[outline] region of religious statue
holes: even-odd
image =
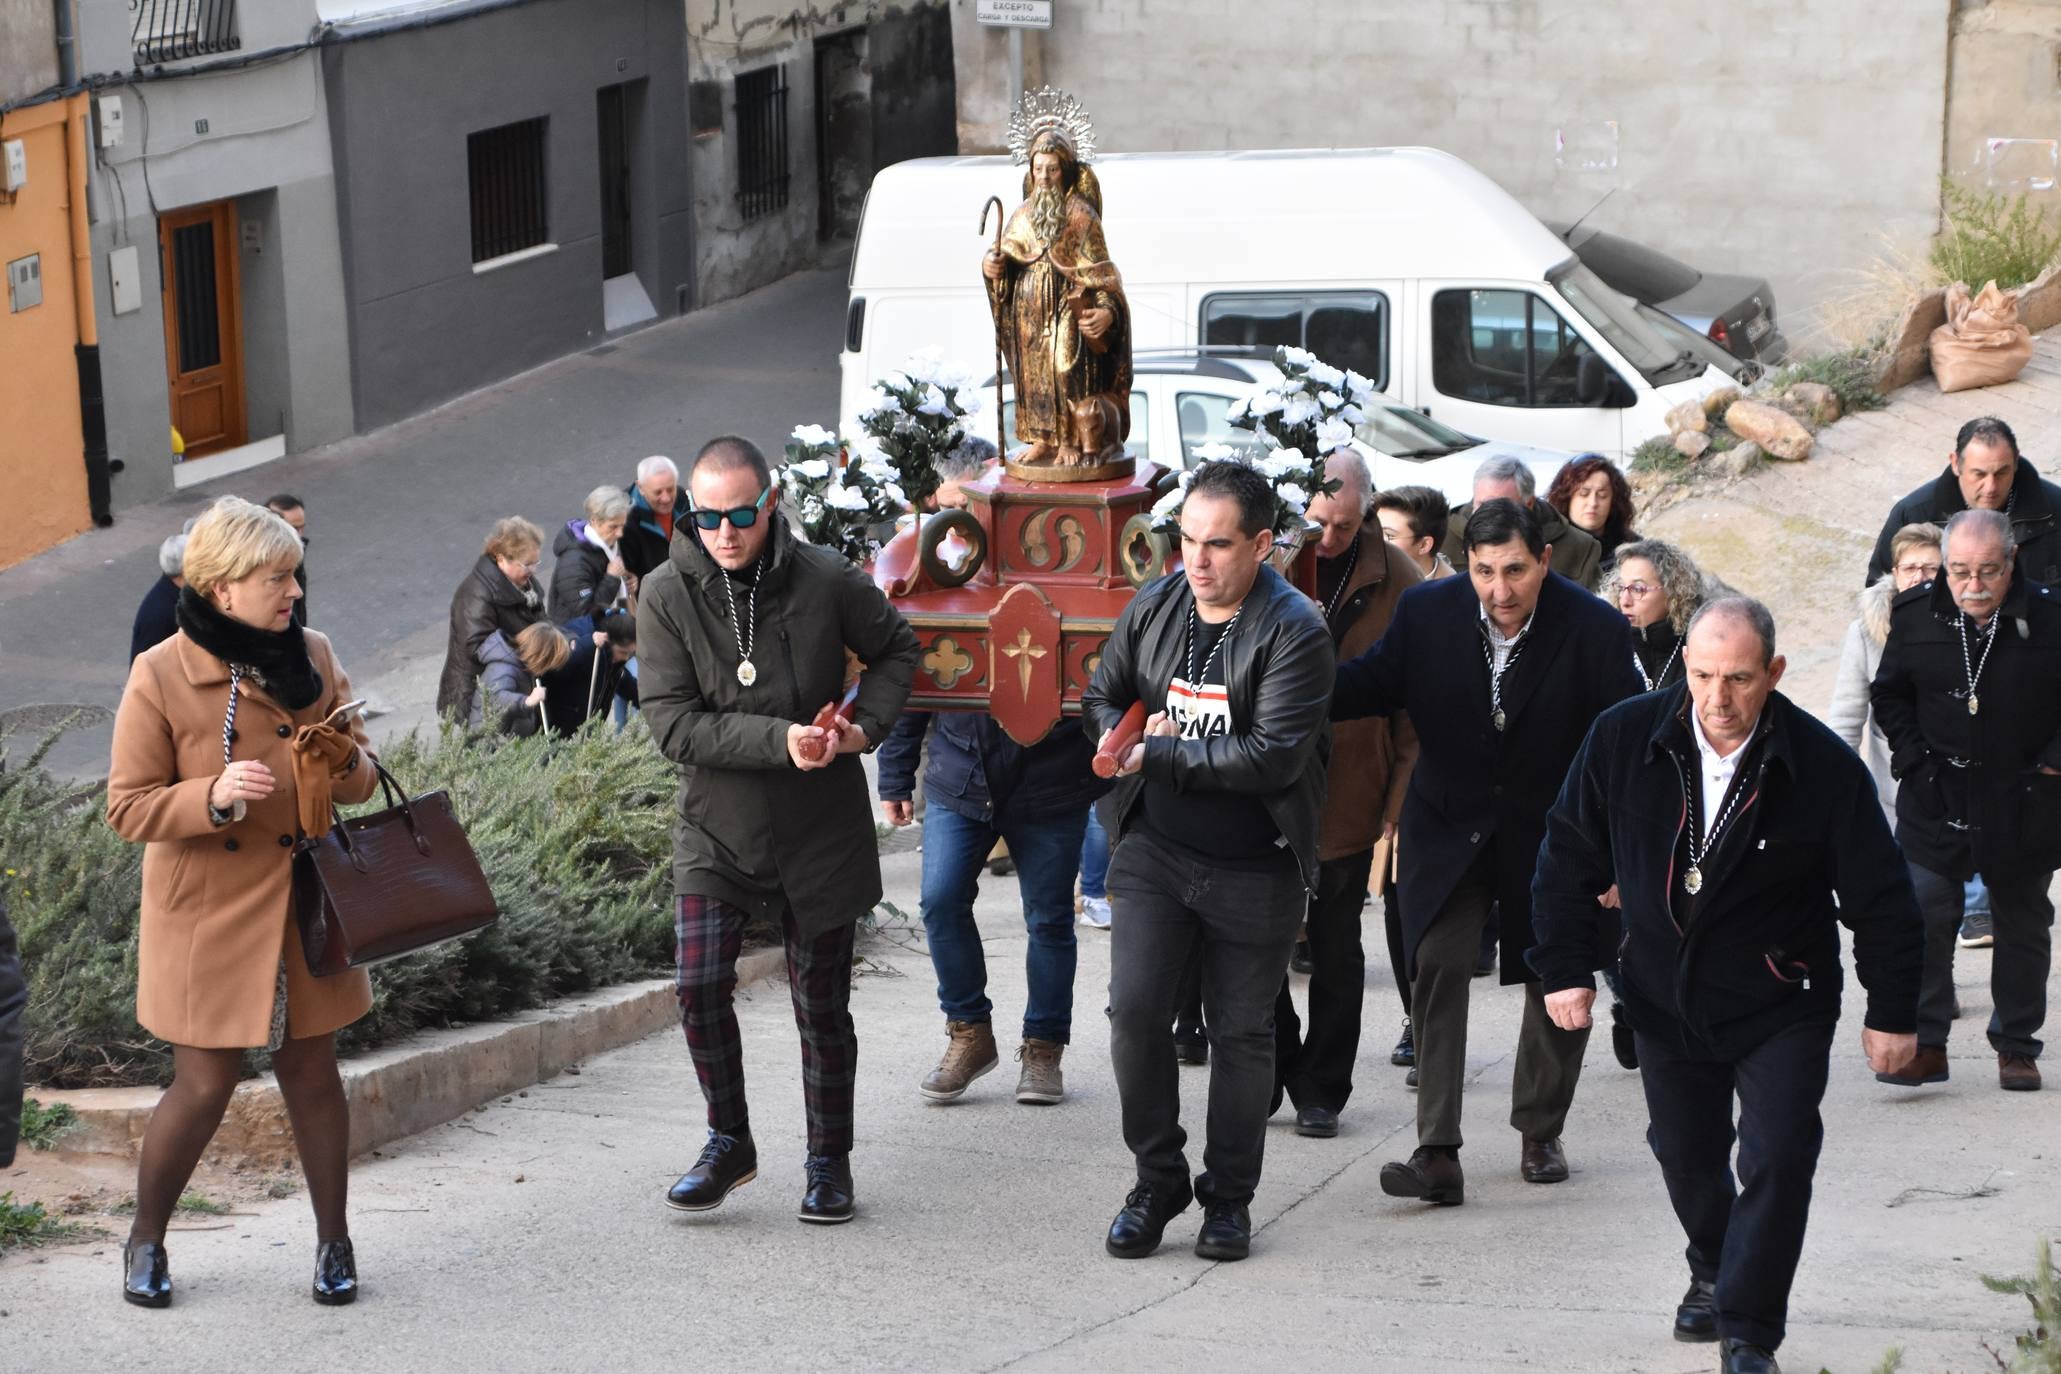
[[[1094,131],[1075,98],[1046,88],[1025,95],[1010,119],[1009,143],[1014,163],[1026,166],[1023,203],[1010,215],[981,262],[1002,357],[1015,384],[1017,437],[1029,446],[1011,457],[1011,467],[1056,468],[1048,480],[1067,480],[1121,461],[1129,424],[1132,323],[1118,270],[1111,261],[1103,232],[1101,190],[1092,168]]]

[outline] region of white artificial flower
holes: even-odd
[[[1345,375],[1339,368],[1315,360],[1307,371],[1310,382],[1323,387],[1334,388],[1345,383]]]
[[[1278,351],[1278,360],[1284,366],[1308,369],[1317,362],[1314,355],[1306,350],[1297,347],[1285,346]]]
[[[1310,461],[1298,449],[1280,448],[1258,461],[1256,465],[1269,479],[1277,482],[1308,467]]]
[[[1285,482],[1275,486],[1276,495],[1298,512],[1304,511],[1310,498],[1308,493],[1303,487],[1291,482]]]
[[[938,377],[945,369],[942,354],[935,350],[920,350],[909,357],[902,367],[903,374],[912,383],[926,382]]]
[[[923,387],[918,400],[918,413],[940,416],[950,416],[954,413],[953,408],[941,389],[934,384],[926,383]]]
[[[1254,418],[1261,418],[1283,411],[1284,401],[1282,396],[1270,390],[1261,390],[1248,398],[1247,406],[1249,415]]]
[[[791,436],[797,443],[811,447],[836,447],[837,437],[833,431],[819,426],[803,425],[795,427]]]
[[[788,465],[787,471],[801,478],[812,480],[823,480],[831,475],[831,464],[825,459],[817,458],[796,461]]]
[[[1161,497],[1151,509],[1152,520],[1155,524],[1164,523],[1172,519],[1185,499],[1185,482],[1181,487],[1171,490]]]
[[[1319,405],[1314,397],[1305,395],[1293,395],[1286,398],[1282,409],[1281,420],[1284,425],[1292,428],[1307,423],[1319,414]]]
[[[1337,416],[1320,419],[1316,428],[1318,452],[1322,454],[1329,454],[1348,445],[1353,438],[1354,428],[1352,424]]]
[[[823,499],[828,506],[838,510],[850,512],[865,512],[870,504],[862,490],[853,486],[835,485],[823,492]]]
[[[890,480],[884,480],[881,484],[881,489],[892,503],[899,507],[906,507],[908,503],[907,497],[898,483]]]
[[[1349,369],[1345,373],[1346,388],[1354,401],[1363,404],[1371,400],[1375,389],[1369,378]]]
[[[1212,442],[1197,446],[1191,450],[1193,457],[1199,462],[1222,461],[1236,457],[1236,451],[1231,445],[1220,442]],[[1183,477],[1184,482],[1188,475],[1184,470]]]
[[[1367,423],[1367,414],[1358,406],[1349,404],[1337,411],[1334,417],[1352,426],[1357,427]]]
[[[1345,404],[1345,398],[1335,391],[1327,389],[1319,392],[1318,399],[1327,410],[1336,410]]]

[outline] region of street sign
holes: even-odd
[[[976,20],[980,25],[1014,28],[1028,28],[1049,29],[1052,25],[1053,0],[976,0]]]

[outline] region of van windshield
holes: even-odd
[[[1640,317],[1632,301],[1611,289],[1587,267],[1574,260],[1550,273],[1547,279],[1575,312],[1601,333],[1619,355],[1650,382],[1657,383],[1703,371],[1703,360],[1670,344],[1650,323]]]

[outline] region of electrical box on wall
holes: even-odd
[[[110,280],[112,313],[118,316],[139,310],[141,303],[140,262],[138,248],[133,245],[113,249],[108,258]]]
[[[11,311],[19,312],[41,304],[43,300],[43,290],[40,269],[40,255],[31,255],[7,263],[6,270]]]
[[[16,138],[0,145],[0,190],[11,195],[27,183],[28,176],[25,142]]]
[[[121,97],[117,95],[104,95],[97,98],[99,129],[99,146],[104,150],[120,146],[123,141],[123,110]]]

